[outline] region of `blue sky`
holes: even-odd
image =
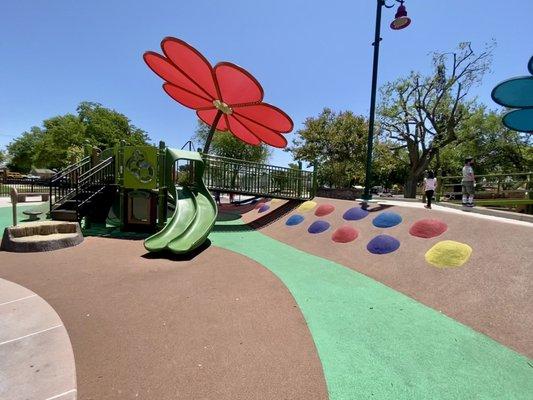
[[[97,102],[126,114],[135,125],[147,131],[154,142],[163,140],[170,146],[180,146],[193,135],[196,125],[195,113],[172,100],[161,90],[161,81],[143,64],[142,53],[146,50],[159,51],[160,40],[166,36],[174,36],[187,41],[198,49],[214,64],[219,61],[231,61],[244,67],[257,77],[265,89],[265,100],[285,110],[295,122],[295,130],[301,127],[306,117],[315,116],[326,106],[336,110],[350,110],[359,114],[368,115],[375,11],[375,0],[332,0],[328,1],[280,0],[261,1],[245,0],[209,1],[205,0],[183,1],[172,0],[132,1],[17,0],[3,2],[0,12],[0,148],[24,131],[50,117],[74,111],[78,103],[85,100]],[[491,72],[473,93],[483,102],[495,108],[490,99],[490,90],[501,80],[527,73],[526,64],[533,51],[531,36],[533,5],[531,0],[482,1],[478,0],[406,0],[405,4],[413,21],[408,29],[396,32],[387,28],[396,9],[384,10],[379,80],[381,84],[407,74],[412,70],[429,71],[431,50],[449,51],[462,41],[470,41],[478,49],[493,38],[498,43]],[[270,160],[283,166],[291,161],[291,155],[277,149]]]

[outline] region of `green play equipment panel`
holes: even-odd
[[[131,189],[155,189],[157,186],[157,173],[158,159],[157,148],[150,146],[137,146],[133,147],[124,147],[124,187]]]

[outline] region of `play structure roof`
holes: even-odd
[[[522,76],[506,80],[497,85],[492,91],[491,96],[496,103],[508,108],[514,109],[505,114],[502,120],[503,124],[510,129],[522,132],[533,132],[533,56],[528,63],[528,70],[532,76]]]
[[[293,123],[290,117],[280,109],[263,101],[264,92],[259,82],[246,70],[230,62],[220,62],[213,67],[201,53],[183,40],[167,36],[161,43],[163,55],[150,51],[144,53],[144,60],[155,73],[164,80],[163,89],[168,95],[181,104],[196,111],[198,118],[211,127],[218,113],[222,112],[222,117],[217,122],[216,131],[230,131],[238,138],[251,145],[258,145],[263,142],[276,147],[283,148],[288,144],[283,134],[290,132],[293,128]]]

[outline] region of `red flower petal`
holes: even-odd
[[[166,58],[154,52],[146,52],[143,57],[147,65],[160,77],[166,81],[184,89],[199,96],[202,96],[208,98],[210,97],[189,78],[178,69]]]
[[[161,47],[165,55],[177,68],[200,88],[211,98],[218,98],[213,75],[213,70],[211,65],[203,55],[187,43],[179,39],[171,37],[167,37],[161,41]]]
[[[266,103],[262,103],[257,105],[250,105],[239,107],[234,107],[233,112],[235,115],[243,117],[256,123],[268,128],[273,131],[285,133],[290,132],[293,128],[293,123],[290,117],[278,108]]]
[[[183,105],[190,108],[195,109],[210,108],[214,108],[212,101],[208,99],[199,96],[186,90],[174,85],[166,82],[163,86],[164,91],[171,97],[178,102]]]
[[[258,81],[246,70],[234,64],[227,62],[221,62],[216,65],[214,69],[215,75],[222,99],[222,101],[231,106],[232,105],[262,102],[264,93],[262,88]]]
[[[213,108],[208,110],[199,110],[196,112],[198,117],[205,123],[211,127],[213,123],[218,110]],[[227,131],[228,129],[226,115],[223,115],[220,119],[215,129],[219,131]]]
[[[234,118],[262,141],[270,145],[275,147],[282,148],[286,147],[287,141],[284,136],[265,127],[254,122],[245,119],[236,115],[228,116],[229,119]]]
[[[229,129],[236,137],[245,142],[252,145],[259,145],[262,141],[256,136],[247,128],[243,125],[235,118],[231,116],[228,116]]]

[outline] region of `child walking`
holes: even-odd
[[[436,186],[436,179],[432,170],[428,170],[430,171],[427,171],[427,175],[424,179],[424,188],[427,201],[427,203],[424,207],[429,209],[433,208],[431,206],[432,197],[433,197]]]

